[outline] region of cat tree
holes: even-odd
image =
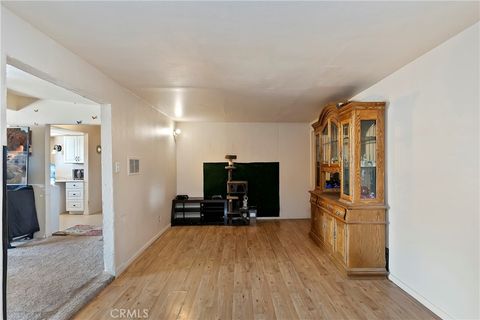
[[[234,222],[238,222],[246,224],[250,223],[249,222],[248,205],[248,181],[233,180],[233,172],[236,168],[234,164],[234,160],[238,159],[236,155],[226,155],[224,158],[228,160],[228,164],[225,168],[228,174],[227,183],[227,193],[228,209],[227,216],[230,223]]]

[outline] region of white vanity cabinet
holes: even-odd
[[[66,210],[72,212],[77,213],[82,212],[83,214],[84,208],[84,181],[76,181],[74,182],[66,182]]]
[[[64,136],[64,163],[72,164],[73,163],[84,163],[84,135],[79,135],[77,136]]]

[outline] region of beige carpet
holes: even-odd
[[[68,319],[112,280],[111,276],[104,274],[103,269],[103,244],[102,237],[96,236],[66,236],[64,237],[53,237],[43,240],[37,240],[16,244],[17,248],[8,250],[7,309],[9,320]]]

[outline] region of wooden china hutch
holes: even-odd
[[[335,263],[350,277],[382,277],[387,276],[385,251],[386,207],[384,197],[384,120],[385,102],[362,102],[350,101],[345,103],[326,106],[322,111],[317,122],[313,124],[315,136],[315,189],[310,191],[311,213],[311,227],[310,236],[316,243],[325,249]]]

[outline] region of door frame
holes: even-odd
[[[104,246],[103,250],[104,270],[107,273],[115,276],[115,221],[113,195],[113,178],[112,117],[111,104],[97,99],[85,93],[80,89],[68,85],[52,77],[46,72],[36,69],[2,53],[0,59],[0,138],[2,149],[6,149],[6,102],[6,65],[8,64],[20,69],[44,80],[88,98],[101,106],[101,137],[102,151],[101,155],[102,185],[102,205],[103,227],[103,240]],[[2,170],[1,180],[2,180],[1,192],[3,196],[0,199],[2,207],[2,218],[0,222],[0,227],[2,230],[2,297],[0,300],[2,310],[3,318],[6,319],[7,309],[6,300],[7,286],[8,236],[6,233],[7,228],[6,213],[6,192],[3,172],[4,168],[3,155],[1,162]]]

